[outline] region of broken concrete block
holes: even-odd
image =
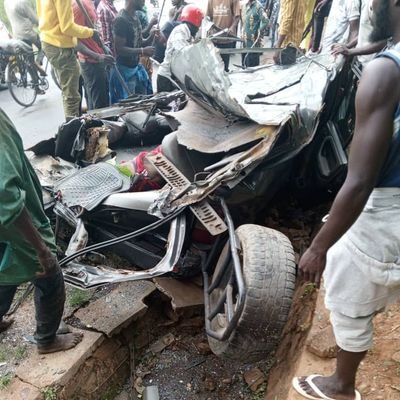
[[[154,279],[154,282],[158,290],[159,290],[171,299],[171,304],[174,311],[178,312],[199,307],[203,307],[204,302],[203,295],[203,290],[199,287],[193,283],[189,281],[180,281],[170,278],[160,277]]]
[[[147,307],[142,300],[156,290],[154,283],[146,281],[122,282],[108,294],[90,303],[87,307],[79,309],[75,314],[75,317],[79,318],[82,324],[105,334],[109,337],[118,333],[133,321],[141,316],[146,312]]]
[[[82,341],[74,348],[67,351],[60,352],[43,355],[35,352],[18,367],[16,371],[17,377],[22,381],[40,388],[48,386],[64,386],[76,373],[80,367],[92,354],[96,348],[100,345],[105,336],[97,332],[83,331],[78,331],[84,335]],[[79,330],[72,330],[75,332]]]

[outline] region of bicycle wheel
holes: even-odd
[[[18,62],[18,60],[13,60],[8,64],[7,71],[7,84],[10,92],[14,100],[20,105],[24,107],[29,107],[35,102],[37,95],[32,74],[28,66],[23,62]]]

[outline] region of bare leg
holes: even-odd
[[[356,374],[360,363],[363,359],[367,352],[354,353],[345,351],[340,349],[337,355],[337,364],[335,373],[331,376],[327,377],[317,377],[312,381],[326,396],[334,398],[338,400],[354,400]],[[301,387],[309,394],[317,397],[317,396],[305,380],[307,377],[302,377],[300,381]]]

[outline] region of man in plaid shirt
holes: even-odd
[[[97,12],[100,31],[101,36],[105,45],[112,51],[115,57],[115,51],[113,33],[112,28],[113,22],[116,17],[118,13],[114,5],[114,0],[101,0],[97,8]]]

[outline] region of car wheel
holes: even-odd
[[[295,285],[295,262],[293,248],[288,238],[278,231],[256,225],[242,225],[235,231],[241,247],[240,254],[242,270],[246,287],[246,294],[243,308],[236,327],[226,340],[221,341],[209,336],[208,340],[211,349],[216,355],[247,362],[254,362],[265,358],[277,346],[283,329],[288,317],[293,297]],[[215,307],[230,278],[232,269],[226,264],[226,260],[229,255],[229,244],[226,244],[217,263],[212,279],[214,281],[223,267],[226,271],[226,277],[221,278],[217,289],[210,294],[210,308]],[[212,331],[221,331],[226,327],[227,322],[224,306],[210,323]]]

